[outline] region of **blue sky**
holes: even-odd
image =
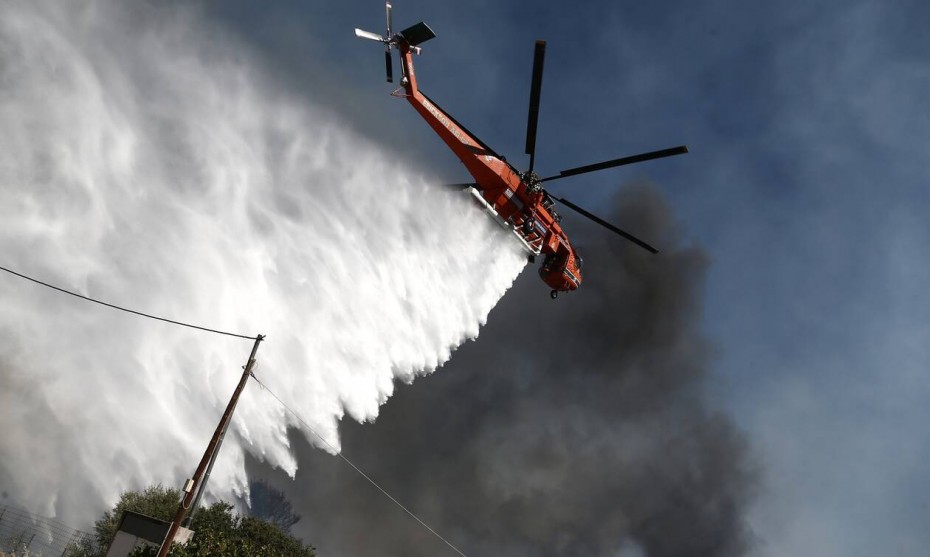
[[[689,241],[706,249],[711,261],[704,289],[703,329],[718,350],[706,395],[744,430],[765,480],[749,519],[759,538],[758,555],[919,555],[928,543],[930,480],[924,464],[929,458],[928,301],[927,147],[930,143],[930,40],[924,30],[929,10],[920,2],[476,2],[395,2],[395,27],[426,20],[438,35],[416,61],[421,88],[496,150],[521,164],[533,40],[548,40],[536,166],[541,173],[687,142],[691,155],[591,175],[551,186],[553,191],[594,209],[626,182],[647,180],[665,194]],[[240,1],[212,7],[216,17],[266,54],[270,68],[315,102],[331,106],[361,132],[452,182],[465,179],[462,169],[407,104],[387,97],[380,51],[352,37],[353,26],[380,31],[383,7],[377,2],[277,3],[270,7]]]

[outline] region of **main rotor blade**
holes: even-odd
[[[654,254],[659,252],[657,249],[641,240],[582,208],[563,198],[557,197],[553,198],[584,216],[612,231],[648,251]]]
[[[543,182],[558,179],[609,168],[672,156],[689,153],[687,146],[683,145],[677,147],[635,155],[561,171],[559,175],[552,176],[539,180]]]
[[[541,40],[536,40],[535,47],[533,69],[530,98],[525,152],[530,156],[529,172],[533,171],[535,156],[535,149],[542,77],[544,65],[546,42]]]

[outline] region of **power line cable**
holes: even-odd
[[[462,557],[466,557],[464,553],[432,528],[396,499],[364,472],[353,463],[338,449],[331,444],[319,433],[308,424],[301,416],[265,385],[262,381],[258,379],[253,371],[250,376],[265,390],[274,398],[305,427],[316,436],[340,458],[366,480],[407,514]]]
[[[251,372],[251,377],[301,423],[311,432],[315,435],[348,465],[396,505],[459,555],[465,557],[466,555],[407,508],[364,472],[313,428],[294,410],[272,391]],[[133,310],[98,300],[55,286],[4,267],[0,266],[0,270],[35,283],[69,295],[114,309],[147,318],[204,331],[234,337],[253,340],[258,338],[204,327],[156,316]]]
[[[228,332],[195,325],[152,315],[133,310],[98,300],[49,284],[14,271],[4,267],[0,266],[0,270],[41,285],[78,298],[118,310],[140,316],[173,324],[218,334],[256,341],[256,337]]]

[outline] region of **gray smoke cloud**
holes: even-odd
[[[700,333],[701,294],[707,258],[700,248],[683,246],[673,218],[654,189],[642,185],[625,189],[612,212],[612,220],[665,248],[658,256],[650,256],[623,241],[573,221],[572,230],[586,230],[586,281],[581,291],[550,302],[543,285],[527,272],[491,314],[481,340],[462,347],[437,375],[400,390],[372,425],[342,424],[343,452],[465,553],[472,555],[734,556],[746,554],[753,542],[743,518],[755,489],[757,473],[741,433],[730,419],[709,407],[702,394],[714,347]],[[339,460],[299,446],[297,482],[277,476],[276,484],[287,491],[304,517],[293,529],[328,555],[451,555],[455,553],[404,514]],[[268,473],[253,465],[252,474]]]

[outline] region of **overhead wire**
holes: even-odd
[[[338,449],[331,444],[294,410],[288,405],[251,372],[250,377],[254,380],[305,427],[318,438],[349,466],[403,511],[459,555],[465,557],[465,554],[400,502],[349,459]],[[79,294],[31,277],[4,267],[0,266],[0,270],[40,285],[78,298],[114,309],[139,316],[172,324],[218,334],[257,341],[257,337],[223,331],[165,318],[141,312],[105,302]]]
[[[265,385],[262,381],[258,379],[253,371],[250,375],[257,383],[275,399],[305,427],[325,444],[335,454],[349,466],[401,509],[454,551],[462,557],[466,557],[465,554],[401,503],[344,455],[342,451],[335,447],[323,436],[319,433],[293,409],[288,405],[276,394]]]
[[[53,285],[14,271],[5,267],[0,266],[1,270],[16,276],[69,295],[114,309],[132,314],[164,322],[208,332],[250,340],[256,340],[256,337],[223,331],[165,318],[137,311],[105,302],[76,293]]]

